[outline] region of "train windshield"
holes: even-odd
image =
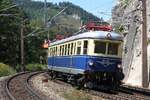
[[[118,55],[118,50],[119,44],[117,43],[108,43],[108,53],[106,54],[111,55]]]
[[[106,52],[106,42],[96,41],[95,42],[95,46],[94,53],[96,53],[105,54]]]
[[[94,53],[99,54],[113,55],[118,55],[118,53],[119,43],[112,43],[100,41],[95,41],[95,44]]]

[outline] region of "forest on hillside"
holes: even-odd
[[[0,0],[0,62],[11,65],[11,66],[15,67],[20,64],[20,34],[22,26],[23,24],[23,28],[24,36],[28,36],[28,34],[32,33],[33,32],[37,32],[34,30],[45,28],[44,21],[44,3],[42,2],[37,2],[29,0]],[[65,7],[68,7],[63,13],[54,20],[50,28],[49,26],[49,37],[52,41],[55,38],[56,34],[68,34],[70,35],[77,31],[81,24],[81,20],[85,23],[89,21],[98,21],[102,20],[81,8],[80,7],[68,2],[62,2],[58,4],[47,3],[47,10],[48,14],[47,15],[47,19],[49,20],[60,11]],[[42,48],[42,44],[45,39],[47,39],[47,35],[48,33],[43,31],[36,34],[32,36],[32,35],[26,38],[26,37],[24,39],[25,43],[25,64],[34,63],[40,63],[41,57],[44,59],[44,63],[46,63],[46,50]],[[12,8],[13,5],[17,5],[13,7]],[[5,9],[5,8],[9,8],[10,9]]]

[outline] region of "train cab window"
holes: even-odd
[[[106,42],[96,41],[95,40],[95,44],[94,53],[96,53],[105,54],[106,50]]]
[[[83,54],[87,54],[88,42],[86,39],[84,42],[83,50]]]
[[[118,55],[118,50],[119,44],[117,43],[109,43],[108,46],[108,54],[111,55]]]

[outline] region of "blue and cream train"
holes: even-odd
[[[51,43],[48,49],[48,68],[51,76],[54,77],[54,76],[61,77],[65,78],[67,80],[71,80],[75,82],[83,85],[87,85],[92,83],[101,84],[106,84],[119,83],[122,78],[121,60],[122,48],[122,37],[121,35],[114,32],[100,31],[88,31],[90,32],[86,32],[73,36]]]

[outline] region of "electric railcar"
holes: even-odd
[[[60,76],[66,79],[67,80],[72,80],[76,82],[85,86],[89,86],[89,84],[94,83],[99,84],[97,85],[106,84],[112,85],[113,83],[118,84],[122,79],[121,59],[122,49],[122,37],[121,35],[114,32],[100,31],[88,31],[90,32],[86,32],[64,39],[51,43],[48,49],[48,68],[51,76],[54,77]]]

